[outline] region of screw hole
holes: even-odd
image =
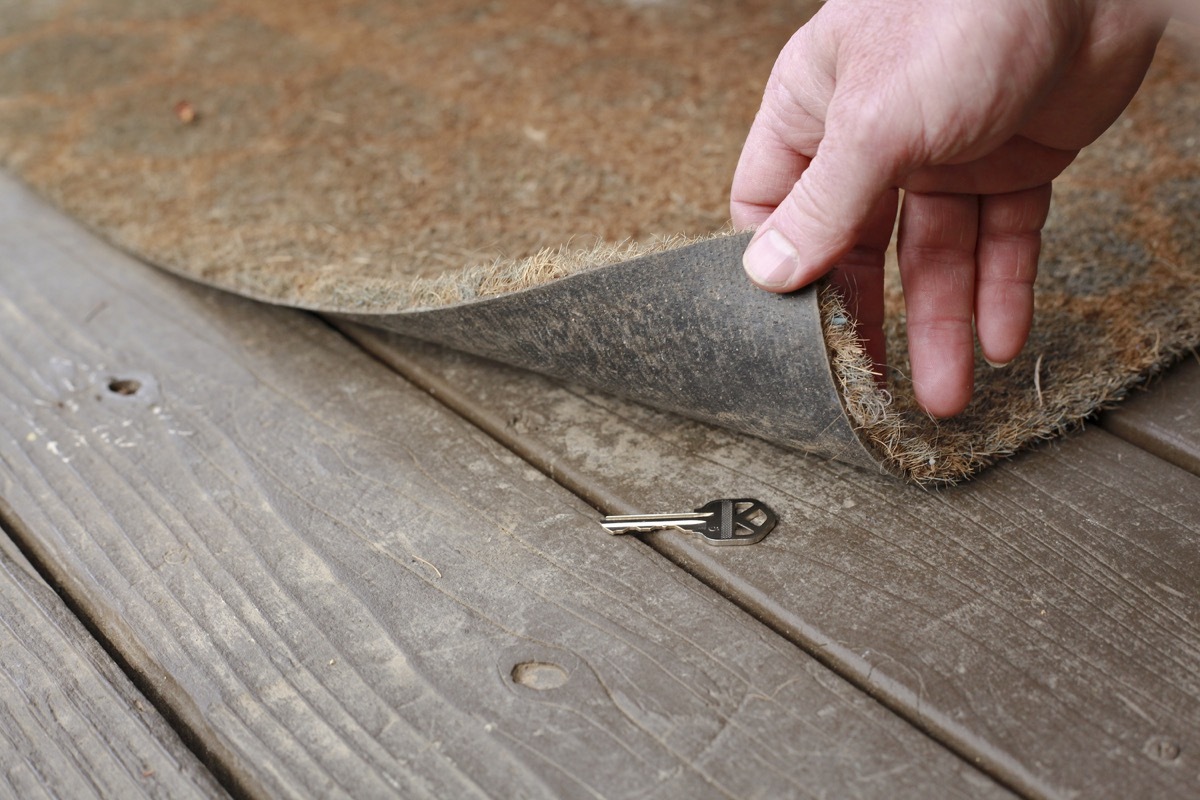
[[[133,379],[111,379],[108,385],[108,389],[110,392],[124,396],[130,396],[136,394],[141,388],[141,383]]]
[[[557,664],[534,661],[520,663],[514,666],[511,673],[511,677],[515,683],[537,690],[547,690],[559,687],[566,683],[569,676],[566,670]]]
[[[1181,755],[1182,749],[1179,743],[1167,736],[1153,736],[1144,744],[1143,752],[1153,760],[1163,765],[1171,765],[1178,761]]]

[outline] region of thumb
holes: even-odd
[[[825,274],[855,245],[883,194],[896,184],[896,161],[882,144],[889,137],[866,137],[861,132],[850,137],[836,136],[829,130],[813,159],[787,196],[760,226],[743,257],[743,266],[754,283],[769,291],[788,292],[804,286]]]

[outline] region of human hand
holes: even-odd
[[[883,262],[897,216],[898,189],[905,189],[897,235],[914,391],[918,402],[934,416],[952,416],[965,408],[973,389],[974,333],[988,362],[1003,365],[1019,355],[1031,327],[1040,233],[1049,209],[1052,180],[1117,118],[1141,83],[1167,19],[1166,6],[1152,0],[1008,0],[1002,3],[973,3],[960,0],[831,0],[791,40],[778,58],[741,156],[731,190],[731,214],[737,228],[759,227],[743,261],[753,281],[769,291],[790,292],[828,273],[845,295],[871,357],[883,365]]]

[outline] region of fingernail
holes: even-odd
[[[798,255],[796,249],[784,236],[774,229],[769,229],[748,246],[743,258],[743,266],[753,281],[763,287],[774,288],[787,285],[798,269]]]
[[[996,368],[1002,368],[1008,366],[1012,361],[999,362],[995,362],[989,359],[985,355],[984,359],[991,367]]]

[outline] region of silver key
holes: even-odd
[[[696,533],[710,545],[742,545],[753,544],[764,538],[776,526],[777,516],[764,504],[754,499],[727,499],[713,501],[691,513],[679,514],[654,514],[605,516],[601,524],[612,534],[621,534],[672,529]]]

